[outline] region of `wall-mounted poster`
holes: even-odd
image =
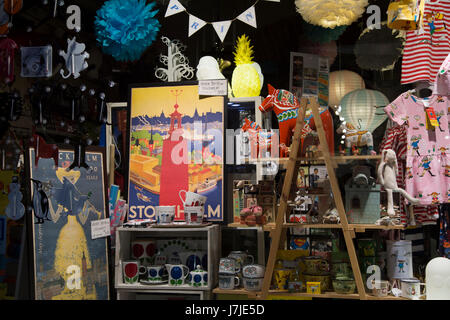
[[[74,162],[74,152],[70,150],[59,149],[59,156],[58,167],[55,167],[53,159],[40,158],[36,168],[34,159],[35,153],[34,148],[29,148],[30,168],[33,211],[32,221],[34,266],[34,287],[36,300],[109,300],[108,251],[107,238],[92,239],[91,232],[91,221],[107,218],[105,180],[105,162],[103,149],[91,148],[86,149],[85,159],[90,169],[80,168],[75,168],[69,171],[65,170]],[[46,196],[48,200],[48,208],[39,206],[40,200]]]
[[[209,221],[223,221],[223,155],[224,97],[199,97],[197,83],[162,84],[131,88],[129,105],[130,109],[129,134],[129,173],[128,194],[129,210],[128,219],[155,219],[155,206],[176,205],[175,221],[184,221],[183,203],[180,196],[185,197],[183,190],[193,192],[207,197],[205,208],[205,218]]]
[[[324,107],[328,107],[328,96],[329,72],[328,59],[316,55],[303,53],[291,52],[290,61],[290,81],[289,90],[299,99],[303,96],[310,96],[317,97],[320,106]]]

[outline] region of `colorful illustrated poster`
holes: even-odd
[[[290,61],[290,83],[289,90],[299,99],[303,96],[308,96],[317,97],[320,106],[324,107],[328,106],[329,67],[327,58],[323,58],[317,55],[302,53],[291,52]]]
[[[34,166],[34,149],[30,149],[30,166],[31,178],[42,183],[41,188],[48,198],[49,207],[48,214],[43,219],[43,223],[39,223],[34,209],[32,218],[34,258],[35,300],[109,300],[108,252],[107,238],[91,239],[91,221],[107,218],[106,214],[104,165],[103,152],[86,150],[86,162],[89,166],[88,171],[84,168],[76,168],[69,171],[65,170],[74,162],[74,151],[59,150],[59,167],[55,168],[53,159],[40,158],[37,167]],[[32,197],[36,196],[36,184],[31,181]]]
[[[208,97],[200,99],[198,93],[198,85],[172,85],[132,88],[130,106],[130,149],[128,198],[129,204],[128,219],[156,219],[155,206],[176,205],[175,221],[184,221],[183,203],[180,197],[180,190],[190,191],[207,197],[205,208],[205,219],[209,221],[223,221],[223,123],[224,97]]]

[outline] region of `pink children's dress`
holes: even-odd
[[[405,123],[407,130],[407,153],[405,179],[406,191],[413,196],[420,200],[420,204],[425,205],[444,203],[450,202],[450,137],[448,123],[448,98],[445,96],[433,95],[429,98],[421,99],[407,92],[401,95],[391,103],[384,108],[391,120],[401,125]],[[433,129],[426,130],[426,123],[427,119],[425,109],[428,105],[434,109],[439,125]]]

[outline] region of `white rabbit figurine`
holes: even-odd
[[[382,153],[382,157],[381,162],[378,168],[378,178],[381,185],[383,186],[387,193],[387,212],[390,217],[395,216],[393,205],[393,192],[399,192],[409,201],[413,204],[418,203],[419,199],[414,198],[411,196],[404,190],[398,187],[396,180],[396,177],[398,173],[398,167],[396,155],[395,151],[391,149],[385,149]]]

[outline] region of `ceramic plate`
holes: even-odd
[[[164,284],[168,283],[168,280],[155,281],[141,280],[140,281],[141,284],[149,285],[153,285]]]

